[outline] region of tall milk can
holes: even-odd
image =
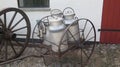
[[[67,40],[71,42],[78,41],[79,41],[80,36],[79,29],[79,25],[77,21],[77,17],[76,19],[74,11],[73,9],[68,7],[69,8],[65,8],[63,12],[64,20],[64,21],[67,26],[71,24],[72,24],[70,28],[69,27],[68,35],[68,39],[70,40]]]
[[[64,37],[63,38],[64,31],[66,27],[64,23],[63,24],[63,19],[59,17],[50,17],[49,20],[49,25],[47,29],[49,29],[46,31],[50,32],[46,35],[49,37],[49,41],[52,46],[52,50],[55,52],[59,52],[59,49],[61,53],[62,52],[68,49],[67,41],[65,42],[63,43],[65,44],[60,44],[60,41],[61,39],[66,40],[67,38],[66,33]],[[46,38],[47,38],[47,37],[46,36]]]

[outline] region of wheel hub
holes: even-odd
[[[12,40],[16,38],[16,34],[11,31],[8,29],[6,31],[5,29],[3,36],[4,34],[4,39],[11,40],[12,38]]]

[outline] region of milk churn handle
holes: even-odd
[[[68,11],[70,9],[75,15],[75,13],[74,9],[70,7],[66,7],[63,11],[63,15],[64,14],[66,10],[68,13],[67,9]]]
[[[62,11],[58,9],[54,9],[50,11],[51,16],[52,15],[56,15],[57,13],[61,13],[62,15]]]

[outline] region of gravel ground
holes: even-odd
[[[87,67],[120,67],[120,45],[119,44],[115,45],[117,44],[100,44],[96,46],[93,56],[91,58],[90,62]]]
[[[120,67],[120,46],[119,44],[115,45],[117,44],[100,44],[96,45],[94,52],[90,60],[89,61],[88,65],[85,67]],[[5,65],[0,65],[0,67],[46,67],[44,63],[43,62],[43,58],[27,57],[29,58],[27,58],[13,62]],[[28,55],[34,54],[36,55],[40,55],[40,53],[34,50],[36,49],[33,48],[27,48],[23,54],[23,56]],[[63,67],[81,67],[70,63],[66,63],[62,65],[64,66]],[[62,66],[59,66],[56,62],[56,64],[47,67],[60,67]]]

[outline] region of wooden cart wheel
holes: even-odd
[[[71,63],[72,62],[77,64],[74,64],[80,67],[85,67],[83,66],[87,65],[88,62],[93,53],[96,41],[96,31],[94,26],[92,22],[88,19],[83,18],[81,19],[76,20],[79,22],[75,22],[69,25],[64,32],[63,37],[61,38],[60,45],[63,44],[64,44],[64,42],[68,41],[68,47],[69,45],[68,51],[66,51],[63,55],[63,57],[67,57],[72,61],[68,61]],[[70,30],[70,28],[76,23],[78,23],[79,27],[79,32],[77,32],[73,34]],[[66,40],[63,39],[64,38],[66,33],[68,33],[68,34],[72,36],[70,37]],[[79,33],[79,41],[77,41],[75,37],[77,36],[75,35],[78,35]],[[74,42],[69,42],[70,39],[74,40]]]
[[[2,62],[17,58],[18,57],[22,54],[28,43],[30,38],[31,29],[30,22],[27,15],[21,10],[16,8],[9,8],[2,10],[0,13],[0,29],[1,31],[0,36],[1,40],[0,47],[0,62]]]

